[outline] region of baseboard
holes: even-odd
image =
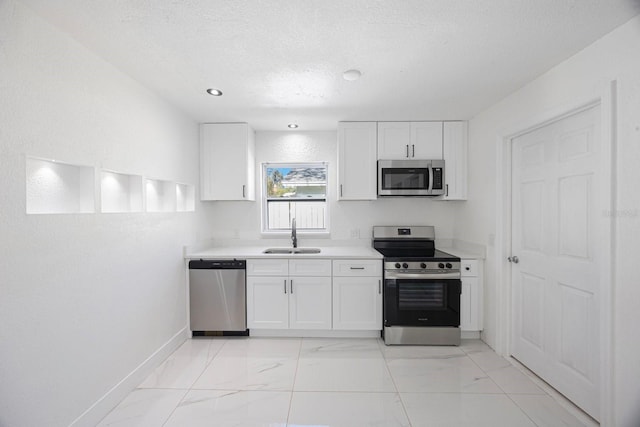
[[[184,342],[189,337],[190,333],[187,326],[177,333],[123,379],[119,382],[75,420],[70,425],[70,427],[92,427],[96,425],[114,408],[158,366]]]
[[[480,332],[481,331],[462,331],[461,334],[461,338],[464,339],[481,339]]]
[[[377,330],[312,330],[272,329],[250,329],[250,336],[257,337],[302,337],[325,338],[379,338],[381,335],[381,331]]]

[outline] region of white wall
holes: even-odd
[[[497,172],[502,166],[498,159],[498,141],[510,132],[533,125],[536,119],[550,116],[555,112],[567,111],[581,102],[599,97],[612,79],[618,82],[618,113],[616,166],[614,172],[617,188],[615,192],[615,281],[612,285],[614,290],[614,408],[615,426],[636,426],[640,424],[640,363],[640,339],[637,331],[640,318],[640,282],[636,268],[640,254],[640,193],[637,188],[640,178],[640,43],[640,16],[632,20],[479,115],[470,121],[469,174],[469,200],[457,213],[454,237],[488,245],[485,291],[485,338],[490,345],[495,345],[498,317],[496,273],[505,260],[497,260],[491,236],[497,235],[501,225],[497,223],[497,197],[502,197],[496,184]]]
[[[350,240],[352,244],[371,245],[372,226],[404,224],[409,225],[435,225],[437,238],[452,238],[454,211],[461,202],[446,202],[423,198],[395,198],[371,201],[336,201],[337,181],[337,132],[329,131],[312,131],[308,132],[288,131],[257,131],[256,136],[256,202],[211,202],[205,203],[210,221],[209,235],[205,238],[232,239],[261,239],[261,188],[262,162],[328,162],[329,166],[328,180],[329,184],[328,193],[331,238],[335,240]],[[308,245],[309,239],[302,234],[299,238],[299,245]],[[351,230],[357,230],[359,238],[352,238]],[[281,240],[283,245],[291,243],[283,236]]]
[[[193,184],[197,183],[198,125],[63,33],[55,29],[17,2],[0,0],[0,257],[0,426],[68,426],[186,326],[185,278],[181,247],[196,240],[198,213],[68,214],[26,215],[25,156],[30,155]],[[93,425],[95,421],[87,416],[78,425]]]

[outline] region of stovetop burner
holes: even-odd
[[[439,250],[435,249],[435,232],[433,226],[377,226],[373,228],[373,247],[385,257],[385,262],[391,262],[396,261],[401,262],[440,261],[445,262],[456,261],[460,261],[459,258]]]
[[[402,250],[378,248],[373,247],[384,256],[385,261],[391,262],[392,261],[411,261],[415,262],[426,261],[442,261],[444,262],[459,259],[458,257],[436,249],[429,251]]]
[[[460,258],[454,256],[442,251],[435,249],[435,235],[433,226],[395,227],[374,227],[373,247],[384,256],[384,271],[398,271],[425,274],[460,273]]]

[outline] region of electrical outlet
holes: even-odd
[[[356,228],[357,229],[351,229],[350,232],[350,236],[352,239],[356,239],[360,238],[360,230]]]

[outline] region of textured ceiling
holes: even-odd
[[[468,119],[639,13],[639,0],[179,0],[22,0],[44,18],[200,122],[245,121],[260,130],[285,130],[287,122],[299,122],[301,131],[335,129],[338,120],[403,120]],[[363,72],[358,81],[344,81],[341,73],[354,67]],[[204,91],[213,86],[225,93],[216,99]]]

